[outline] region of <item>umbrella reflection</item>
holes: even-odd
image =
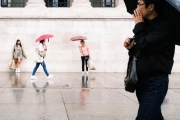
[[[82,79],[82,88],[80,93],[81,101],[82,99],[82,104],[88,103],[87,102],[89,94],[88,83],[88,76],[84,76],[83,74]]]

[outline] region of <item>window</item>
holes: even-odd
[[[26,2],[28,1],[25,0],[1,0],[1,7],[25,7],[26,6]]]
[[[69,0],[45,0],[46,6],[47,7],[70,7],[70,3]]]
[[[116,0],[91,0],[91,3],[92,7],[116,7]]]
[[[105,6],[108,7],[112,7],[112,0],[105,0]]]

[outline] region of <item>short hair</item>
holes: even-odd
[[[165,9],[165,0],[142,0],[145,2],[146,8],[151,4],[154,4],[155,10],[158,14],[163,14]]]

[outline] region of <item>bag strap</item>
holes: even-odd
[[[138,50],[136,54],[135,55],[134,57],[133,55],[133,60],[137,60],[137,59],[141,52]]]

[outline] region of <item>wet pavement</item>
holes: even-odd
[[[35,82],[30,80],[31,73],[23,73],[19,74],[11,73],[0,73],[0,120],[133,120],[136,116],[138,108],[138,103],[135,94],[129,93],[124,90],[124,86],[123,79],[125,75],[124,73],[90,73],[87,77],[86,75],[82,76],[81,73],[54,73],[55,76],[51,79],[55,84],[48,84],[47,79],[44,73],[37,73],[38,80]],[[165,120],[180,120],[180,73],[173,73],[170,77],[169,91],[166,97],[162,106],[162,110]]]

